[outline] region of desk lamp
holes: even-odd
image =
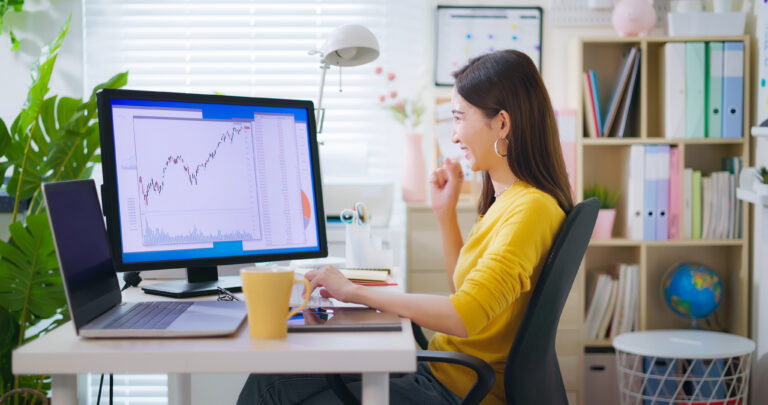
[[[318,133],[322,132],[324,115],[324,110],[322,106],[324,84],[327,71],[330,65],[339,66],[341,76],[341,68],[346,67],[362,65],[375,60],[379,55],[379,45],[377,39],[371,31],[362,25],[352,24],[336,28],[326,40],[320,51],[311,51],[310,54],[321,54],[322,72],[318,102],[316,110]]]

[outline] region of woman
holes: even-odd
[[[430,176],[432,205],[442,233],[446,270],[452,293],[449,297],[432,295],[384,292],[350,283],[335,267],[329,266],[306,273],[313,289],[320,287],[323,296],[362,304],[399,315],[437,332],[430,343],[429,349],[464,352],[482,358],[497,372],[496,384],[484,403],[505,403],[503,381],[505,361],[528,304],[530,296],[553,239],[565,215],[573,206],[554,115],[546,89],[532,61],[523,53],[507,50],[476,57],[455,74],[455,86],[452,94],[453,142],[460,145],[473,171],[483,171],[483,186],[478,207],[480,216],[465,243],[458,227],[456,207],[463,177],[460,165],[449,159]],[[458,403],[475,380],[474,373],[465,367],[440,363],[422,364],[415,373],[391,378],[390,395],[391,403]],[[251,375],[241,393],[237,404],[285,403],[327,403],[335,399],[323,376],[259,376]],[[359,394],[359,378],[347,377],[350,388]]]

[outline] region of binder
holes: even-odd
[[[723,42],[709,42],[707,46],[708,69],[707,80],[707,99],[706,136],[710,138],[722,138],[722,113],[723,91]]]
[[[657,160],[656,173],[656,225],[655,240],[668,240],[668,216],[669,200],[670,168],[670,145],[655,145],[657,150],[656,154]]]
[[[685,168],[683,171],[683,201],[682,234],[682,238],[686,240],[692,239],[692,200],[693,202],[692,194],[693,170],[689,168]]]
[[[700,240],[702,237],[701,231],[702,219],[702,192],[701,188],[702,182],[701,171],[695,170],[692,174],[692,203],[691,207],[692,225],[691,231],[693,240]]]
[[[626,187],[628,191],[626,202],[626,220],[627,238],[634,240],[643,240],[644,236],[643,226],[644,220],[644,196],[645,168],[645,145],[630,145],[630,156],[628,160],[628,167],[624,169],[627,174]]]
[[[656,187],[657,178],[658,152],[657,145],[646,145],[644,164],[645,168],[644,189],[644,200],[643,207],[644,211],[643,228],[643,240],[655,240],[656,236],[657,196]]]
[[[704,91],[705,83],[705,46],[704,42],[685,42],[685,100],[686,138],[691,138],[696,139],[705,137],[704,127],[705,97]]]
[[[686,134],[685,119],[686,114],[685,107],[686,85],[685,76],[685,43],[679,42],[672,42],[664,45],[663,69],[664,75],[664,122],[665,138],[678,139],[685,138]]]
[[[722,134],[724,138],[741,138],[743,135],[743,106],[744,42],[724,42],[723,71],[723,106],[724,112],[723,119]]]
[[[681,231],[680,233],[683,209],[683,195],[682,172],[682,167],[680,159],[680,151],[678,147],[670,147],[669,170],[669,198],[668,219],[668,240],[677,240],[681,238]]]

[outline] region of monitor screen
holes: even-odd
[[[118,271],[204,266],[327,256],[313,104],[309,101],[269,99],[105,89],[98,94],[99,117],[102,145],[104,183],[102,195],[115,264]]]

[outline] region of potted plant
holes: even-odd
[[[100,88],[120,88],[127,83],[127,72],[119,73],[95,88],[87,100],[48,95],[51,75],[59,50],[70,25],[70,17],[55,39],[41,49],[41,54],[32,69],[32,81],[25,103],[17,117],[9,127],[0,118],[0,185],[6,173],[11,176],[6,186],[8,194],[15,199],[8,241],[0,241],[0,392],[13,395],[13,404],[28,404],[38,399],[29,392],[36,391],[44,393],[50,390],[50,378],[46,376],[14,376],[11,372],[11,353],[13,349],[50,331],[70,320],[51,233],[40,189],[42,183],[86,178],[90,177],[95,164],[100,162],[100,142],[97,119],[96,93]],[[25,209],[18,202],[27,200],[30,205]]]
[[[584,200],[595,196],[600,202],[600,208],[594,230],[591,239],[611,239],[612,233],[616,213],[615,209],[620,195],[618,192],[599,184],[594,184],[585,188],[584,193]]]
[[[755,192],[759,195],[764,195],[768,194],[768,168],[765,167],[767,166],[763,166],[756,170],[757,182],[753,184],[753,188]]]

